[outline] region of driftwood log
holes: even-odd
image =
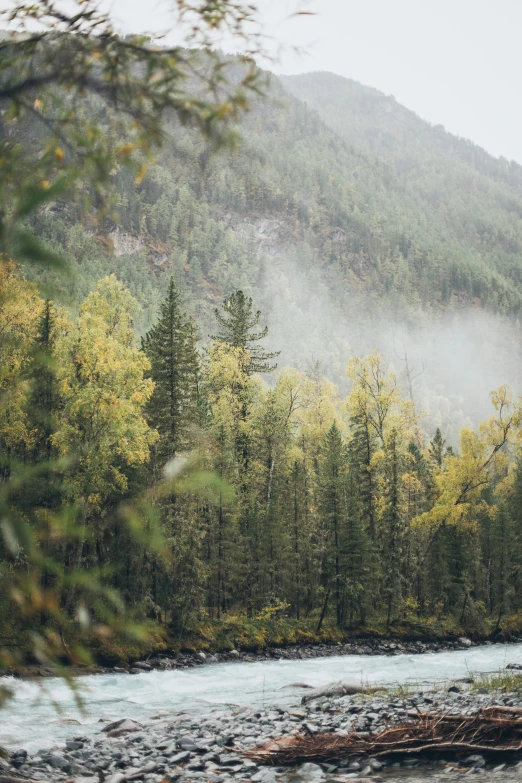
[[[352,756],[365,756],[380,757],[427,753],[457,755],[466,753],[499,754],[522,753],[522,709],[496,706],[484,708],[474,715],[462,715],[410,712],[407,721],[390,727],[376,735],[321,733],[310,735],[298,735],[272,740],[260,748],[245,751],[245,755],[266,764],[283,765],[309,761],[331,761]]]
[[[25,778],[21,778],[9,776],[4,775],[0,774],[0,783],[36,783],[36,781],[31,781]]]

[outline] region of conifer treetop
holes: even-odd
[[[236,348],[240,348],[248,353],[248,362],[244,369],[250,375],[257,373],[268,373],[276,370],[277,364],[271,364],[270,360],[277,357],[280,352],[264,352],[261,346],[254,344],[265,338],[269,332],[266,325],[259,331],[251,331],[259,325],[261,317],[261,310],[253,311],[253,299],[245,295],[242,290],[237,290],[224,300],[222,310],[215,308],[215,315],[220,327],[219,334],[210,336],[216,341],[226,343]]]

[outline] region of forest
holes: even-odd
[[[0,329],[4,336],[0,438],[11,472],[33,471],[30,484],[11,496],[19,515],[40,520],[42,557],[37,567],[42,590],[35,607],[8,601],[8,585],[29,567],[22,549],[5,540],[0,565],[2,620],[13,636],[55,621],[64,637],[103,619],[108,606],[120,596],[135,621],[151,624],[166,637],[212,643],[220,623],[232,629],[226,643],[263,646],[268,642],[342,637],[361,628],[439,628],[439,632],[484,635],[518,628],[522,614],[522,463],[519,458],[522,408],[505,386],[491,393],[491,418],[474,430],[463,429],[458,448],[448,447],[439,429],[429,440],[414,404],[379,354],[347,358],[346,368],[350,389],[346,399],[316,365],[306,372],[277,366],[277,353],[265,350],[267,327],[253,300],[238,288],[214,312],[214,336],[202,351],[197,322],[187,314],[175,280],[171,278],[156,321],[139,341],[135,328],[139,304],[115,274],[101,279],[83,301],[76,316],[41,296],[15,265],[2,264]],[[93,598],[85,574],[102,574],[104,592]],[[145,528],[136,528],[136,515],[146,519]]]
[[[423,121],[386,95],[328,73],[277,78],[255,67],[251,56],[227,60],[213,49],[205,27],[250,24],[250,6],[215,0],[224,15],[208,19],[197,4],[178,2],[180,14],[191,13],[202,48],[168,50],[115,32],[110,19],[89,0],[72,19],[45,2],[17,8],[11,21],[48,23],[49,33],[0,38],[0,435],[0,662],[118,660],[131,656],[129,645],[205,646],[211,650],[342,639],[351,634],[398,633],[413,636],[508,636],[522,627],[522,404],[519,399],[522,220],[522,169]],[[415,360],[395,340],[395,330],[419,337]],[[487,362],[492,354],[504,358],[492,374]],[[465,325],[473,341],[458,343]]]

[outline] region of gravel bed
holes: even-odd
[[[244,750],[260,746],[269,739],[304,732],[314,733],[322,731],[379,733],[384,727],[404,720],[411,709],[472,714],[487,705],[522,706],[522,695],[515,693],[489,693],[471,688],[471,683],[461,682],[426,690],[398,690],[366,694],[344,695],[342,687],[330,689],[333,695],[319,695],[294,685],[296,706],[287,708],[244,709],[215,709],[204,714],[158,712],[141,725],[129,718],[112,722],[107,718],[100,718],[100,732],[93,737],[79,735],[66,742],[65,746],[28,755],[26,751],[16,751],[0,764],[0,774],[33,780],[72,781],[79,783],[125,783],[132,780],[157,783],[165,778],[173,783],[203,780],[212,783],[250,782],[254,783],[331,782],[354,781],[365,778],[414,781],[423,779],[448,780],[448,775],[456,779],[463,775],[492,775],[498,780],[522,780],[522,763],[494,764],[480,755],[444,760],[407,759],[390,762],[374,759],[341,759],[335,764],[305,764],[292,769],[258,765],[244,755]]]

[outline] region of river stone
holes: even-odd
[[[108,734],[108,736],[117,737],[130,732],[135,732],[140,730],[144,727],[137,722],[128,718],[124,718],[113,722],[106,725],[101,731]]]
[[[72,740],[66,740],[66,747],[68,751],[74,751],[79,750],[83,748],[83,742],[76,741]]]
[[[302,696],[301,703],[305,704],[313,700],[323,698],[334,698],[340,696],[351,695],[360,693],[364,690],[361,684],[353,682],[343,681],[339,681],[314,689]]]
[[[117,772],[110,776],[105,779],[105,783],[124,783],[127,779],[126,775],[121,772]]]
[[[196,750],[196,742],[191,738],[185,737],[187,738],[182,738],[178,740],[178,746],[183,750]]]
[[[324,773],[322,769],[319,765],[314,763],[309,762],[301,765],[298,770],[300,775],[304,777],[307,781],[317,780],[323,777]]]
[[[271,768],[264,768],[250,777],[253,783],[272,783],[276,780],[276,775],[275,771]]]
[[[181,752],[170,758],[170,764],[177,764],[184,763],[190,760],[191,756],[191,752],[187,750]]]
[[[63,770],[69,767],[69,763],[67,759],[61,754],[57,753],[53,753],[49,756],[48,762],[53,768],[57,769],[61,769]]]
[[[243,763],[238,757],[229,755],[221,755],[219,758],[219,766],[239,766]]]
[[[155,761],[151,760],[141,767],[139,771],[141,773],[146,774],[154,772],[156,770],[157,764]]]
[[[473,754],[462,761],[463,765],[471,767],[475,767],[478,768],[483,767],[487,764],[483,756],[479,754]]]

